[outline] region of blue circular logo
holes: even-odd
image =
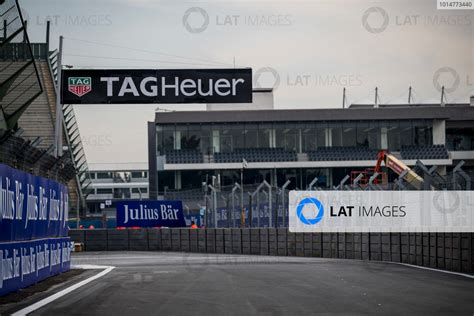
[[[302,223],[306,225],[314,225],[321,221],[324,215],[324,208],[321,202],[317,199],[308,197],[301,200],[297,207],[296,214],[297,212],[297,216]],[[308,204],[312,204],[318,209],[318,213],[316,217],[314,218],[309,219],[304,216],[303,211],[304,207]]]

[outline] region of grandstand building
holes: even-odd
[[[131,163],[127,164],[89,164],[89,176],[91,180],[91,184],[88,189],[87,198],[88,214],[106,213],[108,217],[115,217],[115,203],[119,200],[140,200],[149,198],[148,191],[148,173],[147,166],[140,163]]]
[[[353,105],[345,109],[272,109],[272,90],[256,90],[254,94],[254,103],[249,105],[208,105],[208,111],[164,112],[157,113],[154,122],[148,122],[149,154],[149,186],[150,198],[159,198],[172,191],[177,193],[192,190],[197,191],[212,179],[222,186],[230,186],[240,182],[240,171],[244,166],[243,181],[246,186],[258,184],[265,180],[274,187],[280,187],[290,179],[289,189],[306,189],[316,176],[319,188],[332,188],[352,171],[374,167],[379,149],[387,149],[409,166],[414,166],[417,160],[428,166],[437,166],[440,174],[448,172],[461,160],[465,161],[464,170],[471,173],[474,167],[474,99],[465,104],[421,104],[375,105]],[[388,173],[392,180],[396,175]]]

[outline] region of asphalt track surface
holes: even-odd
[[[394,264],[351,260],[287,257],[145,252],[74,253],[73,264],[111,265],[116,267],[112,272],[35,311],[33,315],[118,315],[235,314],[321,314],[330,315],[363,314],[418,315],[423,314],[474,315],[474,280],[466,277]]]

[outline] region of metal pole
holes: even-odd
[[[243,191],[244,193],[243,178],[243,167],[242,165],[240,179],[241,200],[241,216],[240,214],[241,222],[241,227],[244,227],[245,220],[244,205],[244,197]]]
[[[344,86],[343,91],[343,99],[342,106],[343,110],[345,108],[346,98],[346,89]]]
[[[56,96],[56,111],[55,134],[55,146],[56,148],[55,153],[55,157],[59,157],[62,156],[62,113],[61,94],[62,72],[62,62],[63,40],[63,36],[59,36],[59,47],[57,61],[57,73]]]
[[[79,202],[80,204],[79,198],[78,198],[76,202],[77,203],[76,208],[77,206],[77,212],[76,225],[76,229],[79,229],[80,221],[80,207]],[[79,191],[78,193],[76,189],[76,191],[78,196],[79,197]]]
[[[282,201],[283,211],[282,216],[283,222],[283,226],[284,228],[287,222],[288,216],[287,210],[285,206],[285,191],[288,186],[291,182],[290,180],[287,180],[282,187]]]

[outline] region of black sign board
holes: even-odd
[[[252,71],[249,67],[245,69],[169,69],[161,70],[97,69],[63,70],[62,75],[61,98],[62,104],[113,104],[136,103],[252,103]]]

